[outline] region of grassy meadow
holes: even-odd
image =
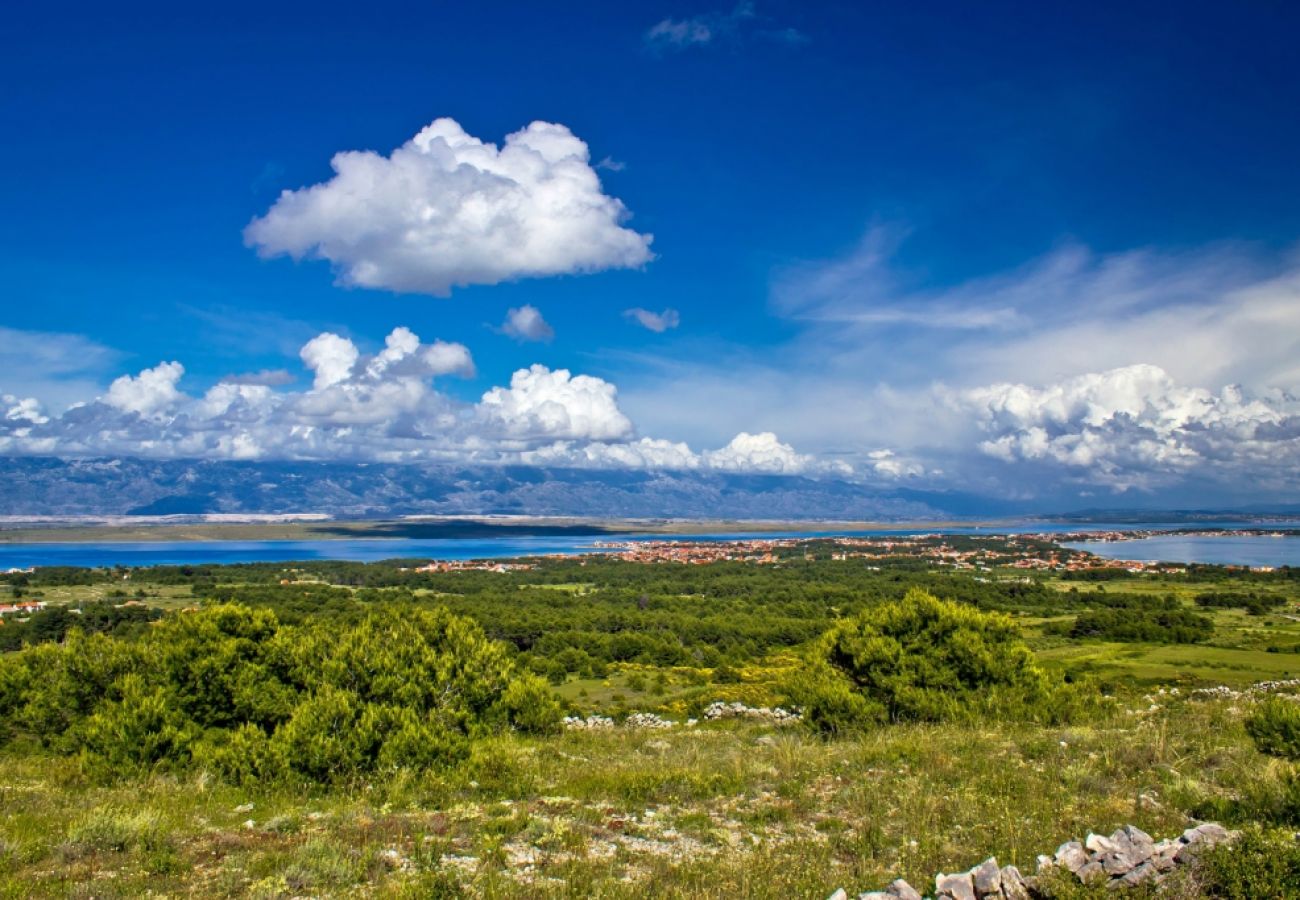
[[[1133,823],[1160,839],[1205,819],[1288,839],[1300,819],[1292,765],[1259,752],[1243,725],[1259,703],[1257,693],[1202,695],[1195,689],[1300,677],[1300,626],[1294,582],[1218,573],[1203,580],[1135,577],[1104,582],[971,578],[910,567],[858,570],[800,558],[781,568],[628,566],[557,561],[509,574],[461,573],[417,576],[400,567],[245,568],[134,573],[125,592],[120,576],[70,573],[3,588],[61,607],[135,599],[174,616],[230,599],[273,611],[284,621],[348,628],[369,609],[451,608],[506,645],[515,668],[544,677],[568,714],[623,717],[634,711],[654,711],[677,723],[667,728],[610,728],[531,735],[507,728],[477,737],[455,764],[357,773],[328,782],[232,780],[200,762],[125,766],[113,772],[15,725],[0,748],[0,897],[811,897],[878,889],[901,876],[924,890],[937,872],[965,869],[992,855],[1032,873],[1036,856],[1067,840]],[[1086,713],[1058,723],[968,715],[949,721],[898,721],[826,737],[801,724],[701,720],[701,709],[714,700],[776,705],[822,629],[916,586],[1009,616],[1039,664],[1091,698]],[[1204,614],[1214,626],[1205,640],[1168,643],[1071,637],[1069,625],[1096,605],[1120,606],[1146,616],[1148,603]],[[1210,591],[1277,594],[1266,615],[1196,604]],[[1216,890],[1192,879],[1170,887],[1169,896],[1250,896]],[[130,647],[159,625],[134,623],[109,638]]]
[[[798,727],[716,723],[660,730],[578,731],[536,740],[507,735],[477,747],[469,764],[452,773],[412,775],[315,793],[237,788],[200,773],[187,777],[157,774],[109,784],[87,782],[75,762],[10,748],[0,778],[1,896],[357,896],[619,897],[819,897],[841,884],[865,891],[902,876],[921,886],[937,872],[969,867],[989,855],[1032,871],[1034,856],[1069,838],[1133,823],[1157,836],[1180,833],[1191,814],[1226,798],[1265,796],[1276,789],[1281,770],[1256,752],[1242,729],[1239,703],[1158,696],[1115,703],[1103,720],[1084,727],[898,725],[850,739],[824,740]]]

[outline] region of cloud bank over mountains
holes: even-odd
[[[843,257],[786,267],[773,275],[769,310],[789,331],[788,341],[759,353],[735,344],[715,344],[694,358],[664,357],[624,390],[624,404],[645,428],[662,433],[671,422],[679,438],[779,424],[782,436],[808,453],[851,461],[856,472],[910,483],[1020,496],[1054,493],[1134,498],[1155,493],[1193,504],[1198,496],[1294,497],[1300,488],[1300,268],[1295,254],[1273,254],[1234,244],[1178,252],[1132,251],[1101,255],[1071,242],[1010,270],[943,284],[898,262],[905,232],[875,228]],[[679,402],[688,393],[711,397],[698,416]]]
[[[84,456],[129,455],[155,458],[260,459],[397,462],[529,463],[598,468],[670,469],[787,474],[844,473],[845,466],[828,466],[780,441],[773,433],[738,434],[726,447],[696,453],[687,444],[640,436],[618,403],[616,386],[600,378],[536,364],[514,372],[509,385],[489,388],[476,403],[461,403],[435,387],[436,379],[474,375],[472,353],[463,344],[440,341],[425,343],[410,328],[398,327],[386,337],[384,349],[367,356],[348,338],[326,331],[304,344],[299,355],[313,382],[306,390],[275,390],[271,385],[244,380],[219,382],[197,397],[180,389],[185,367],[174,360],[114,379],[105,394],[51,415],[36,398],[0,395],[0,454]]]
[[[1300,400],[1280,390],[1252,399],[1238,386],[1226,386],[1216,393],[1178,384],[1160,367],[1141,364],[1075,377],[1042,388],[1006,383],[966,391],[953,398],[957,406],[973,412],[980,429],[989,436],[978,444],[983,453],[1004,462],[1045,461],[1057,463],[1094,482],[1121,489],[1154,487],[1164,480],[1188,474],[1214,474],[1224,479],[1293,480],[1300,457]]]
[[[524,278],[641,267],[651,260],[651,237],[623,226],[630,214],[622,202],[604,193],[587,145],[563,125],[537,121],[507,136],[501,148],[468,134],[455,120],[440,117],[388,156],[367,150],[336,153],[330,162],[335,174],[326,182],[282,193],[271,208],[245,228],[245,241],[262,255],[329,260],[341,285],[446,296],[457,286],[488,285]]]
[[[1049,482],[1117,492],[1158,490],[1190,477],[1264,491],[1293,489],[1300,466],[1300,398],[1280,389],[1254,394],[1231,384],[1214,391],[1182,384],[1157,365],[1138,364],[1041,384],[1000,382],[966,389],[938,383],[912,396],[913,415],[927,417],[940,444],[870,448],[855,454],[802,453],[770,431],[741,431],[722,447],[696,451],[686,442],[642,435],[620,404],[617,386],[604,379],[537,364],[514,372],[508,385],[488,388],[475,403],[461,402],[437,387],[439,380],[474,376],[472,352],[459,342],[424,342],[407,327],[390,332],[382,349],[367,355],[348,337],[325,331],[306,343],[299,353],[311,386],[296,391],[250,380],[223,380],[197,395],[183,390],[184,366],[173,360],[114,379],[102,395],[55,414],[36,398],[0,394],[0,455],[123,456],[169,459],[419,462],[820,476],[952,490],[1005,490],[1019,482],[1019,496]]]

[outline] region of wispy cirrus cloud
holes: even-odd
[[[61,408],[94,393],[103,383],[103,377],[125,356],[119,351],[79,334],[15,329],[0,326],[0,389],[16,394],[40,396],[51,408]]]
[[[925,484],[1031,495],[1062,491],[1178,491],[1180,484],[1228,497],[1234,491],[1300,491],[1300,264],[1295,257],[1229,244],[1168,253],[1150,249],[1101,254],[1073,242],[1015,268],[939,285],[895,261],[905,231],[876,230],[843,257],[784,268],[772,276],[771,312],[789,331],[788,341],[762,350],[724,344],[688,358],[677,355],[624,380],[626,404],[641,423],[660,432],[674,422],[678,435],[701,442],[746,426],[780,423],[782,433],[807,452],[853,459],[856,467]],[[710,398],[707,406],[680,403],[687,394]]]
[[[680,322],[680,315],[678,311],[672,308],[667,308],[660,312],[656,312],[642,308],[638,307],[624,310],[624,316],[650,331],[657,333],[661,333],[679,326]]]
[[[753,2],[743,0],[729,11],[710,11],[679,19],[665,18],[650,27],[644,34],[645,45],[652,51],[658,53],[680,52],[695,47],[702,47],[722,41],[735,41],[747,38],[754,38],[795,46],[807,43],[809,39],[807,35],[790,26],[774,26],[769,19],[758,12]]]

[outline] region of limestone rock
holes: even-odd
[[[947,875],[940,873],[935,880],[936,900],[977,900],[970,872]]]
[[[1116,882],[1127,887],[1135,886],[1153,880],[1157,880],[1161,877],[1161,873],[1156,867],[1153,862],[1147,861],[1127,873]]]
[[[1057,850],[1055,856],[1055,862],[1063,866],[1072,873],[1076,873],[1090,861],[1082,845],[1076,841],[1071,841],[1061,845]]]
[[[897,879],[886,888],[888,893],[898,900],[923,900],[922,895],[906,881],[902,879]]]
[[[1155,845],[1154,851],[1151,861],[1161,873],[1172,870],[1176,866],[1175,858],[1177,854],[1185,845],[1179,840],[1164,840]]]
[[[1130,825],[1126,825],[1111,836],[1112,841],[1119,843],[1125,847],[1130,857],[1138,862],[1142,862],[1153,857],[1155,850],[1155,842],[1151,836],[1137,827]]]
[[[973,887],[977,897],[982,898],[999,894],[1001,890],[1001,873],[995,858],[989,858],[970,871]]]
[[[1124,875],[1131,871],[1139,864],[1140,860],[1134,860],[1127,850],[1117,850],[1098,856],[1095,861],[1101,864],[1103,870],[1108,876],[1117,877]]]
[[[1097,853],[1106,853],[1119,849],[1117,845],[1107,837],[1089,832],[1083,845],[1090,851]]]
[[[1107,879],[1107,875],[1101,863],[1094,860],[1090,861],[1080,868],[1075,873],[1079,880],[1083,883],[1087,884],[1100,882]]]
[[[1230,839],[1231,835],[1225,828],[1215,823],[1206,823],[1184,832],[1183,837],[1187,843],[1206,843],[1212,846]]]
[[[1037,859],[1039,873],[1068,871],[1084,885],[1101,887],[1125,897],[1127,889],[1157,883],[1178,866],[1190,863],[1205,849],[1237,838],[1239,834],[1214,823],[1203,823],[1187,830],[1177,838],[1158,841],[1136,826],[1125,825],[1108,836],[1089,833],[1084,842],[1070,841],[1061,844],[1052,856],[1041,855]],[[1014,865],[999,868],[995,858],[991,857],[966,872],[936,875],[934,900],[1033,900],[1041,895],[1041,878],[1024,876]],[[923,900],[920,893],[899,878],[885,889],[859,894],[857,900]],[[848,900],[846,893],[840,889],[828,900]]]
[[[1000,874],[1001,890],[1006,900],[1031,900],[1031,896],[1027,885],[1017,867],[1009,865],[1002,869]]]
[[[828,897],[827,900],[848,900],[847,892],[843,888],[839,888]]]

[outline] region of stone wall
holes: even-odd
[[[1051,855],[1040,855],[1037,861],[1037,875],[1025,876],[1014,866],[999,867],[996,859],[990,858],[964,873],[936,875],[933,897],[938,900],[1035,900],[1046,895],[1038,890],[1038,877],[1051,873],[1077,879],[1082,883],[1101,884],[1117,889],[1160,881],[1177,868],[1189,864],[1202,849],[1233,839],[1236,835],[1217,824],[1207,823],[1186,830],[1178,837],[1157,842],[1150,835],[1129,824],[1108,836],[1089,834],[1085,840],[1065,842]],[[923,900],[922,894],[900,878],[883,890],[861,893],[858,900]],[[829,900],[848,900],[849,894],[842,888],[831,894]]]

